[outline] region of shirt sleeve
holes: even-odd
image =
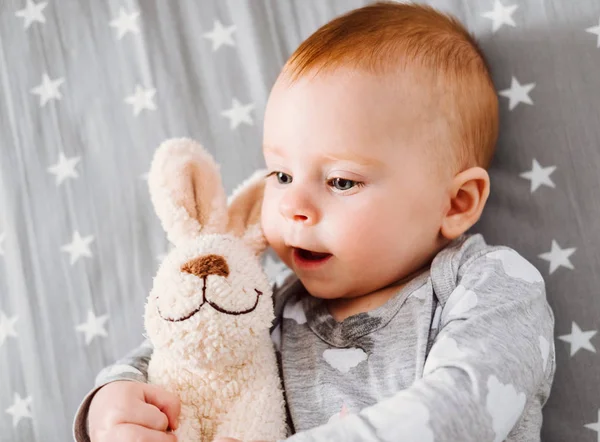
[[[94,387],[84,398],[78,408],[75,415],[73,425],[73,437],[76,442],[90,442],[87,426],[87,420],[90,404],[96,392],[105,385],[111,382],[124,380],[147,383],[147,375],[148,365],[153,349],[150,340],[145,340],[142,344],[131,351],[113,364],[106,367],[100,371],[96,377]]]
[[[288,438],[288,442],[343,441],[437,442],[444,441],[504,441],[520,421],[535,420],[536,434],[525,435],[521,440],[540,440],[541,409],[548,397],[555,369],[553,337],[554,333],[554,316],[546,298],[543,278],[535,267],[512,249],[489,252],[467,262],[459,272],[458,282],[442,309],[438,331],[426,360],[422,377],[409,387],[355,414],[347,415],[338,421],[311,429]]]

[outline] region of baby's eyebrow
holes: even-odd
[[[327,154],[323,155],[324,158],[332,162],[349,162],[356,163],[360,165],[371,167],[377,167],[381,166],[385,163],[377,158],[363,156],[347,152],[348,153],[336,154]],[[283,149],[278,146],[263,144],[263,150],[272,154],[283,156]]]
[[[383,162],[375,158],[362,156],[355,154],[349,153],[338,155],[329,154],[324,157],[332,161],[344,161],[351,162],[366,166],[379,166],[383,165]]]

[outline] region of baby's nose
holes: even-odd
[[[181,270],[183,272],[189,273],[201,278],[205,278],[209,275],[216,275],[226,277],[228,276],[229,272],[228,266],[226,260],[220,255],[211,254],[195,258],[182,265]]]
[[[306,195],[300,195],[298,192],[288,191],[288,194],[284,196],[280,202],[279,210],[281,214],[285,218],[292,221],[299,222],[305,225],[312,225],[317,222],[318,214],[316,208]]]

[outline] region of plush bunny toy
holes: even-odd
[[[145,308],[146,335],[152,342],[154,349],[148,368],[149,381],[179,395],[181,402],[179,426],[175,432],[179,442],[211,441],[217,436],[230,436],[244,441],[255,440],[275,441],[286,436],[284,403],[273,345],[268,331],[274,317],[271,287],[259,261],[259,255],[267,247],[259,222],[264,183],[264,172],[257,172],[238,188],[228,201],[224,192],[218,167],[208,152],[198,143],[188,139],[173,139],[163,143],[156,151],[148,178],[152,203],[173,248],[163,261],[156,275]]]

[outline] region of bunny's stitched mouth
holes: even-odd
[[[167,318],[162,315],[157,304],[157,310],[160,317],[165,320],[171,322],[180,322],[186,320],[190,318],[198,312],[207,303],[214,309],[221,313],[229,315],[241,315],[250,313],[256,309],[260,297],[263,293],[256,289],[254,289],[257,294],[256,300],[254,305],[248,309],[241,311],[232,311],[225,309],[214,303],[206,299],[206,277],[204,277],[202,282],[204,282],[202,291],[203,295],[203,300],[201,304],[193,311],[187,315],[176,319],[171,318]]]

